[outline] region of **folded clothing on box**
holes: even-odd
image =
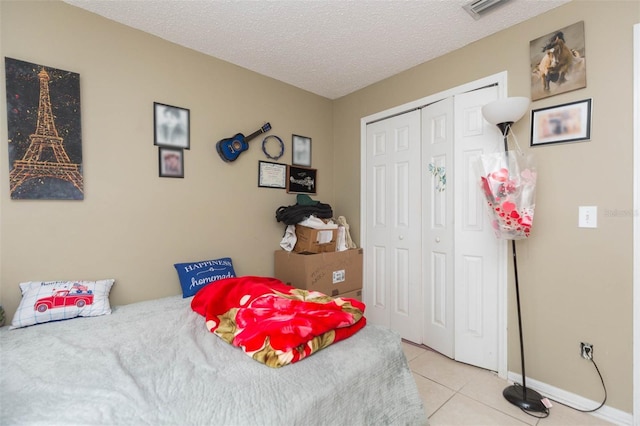
[[[325,219],[329,219],[333,217],[333,211],[330,205],[312,200],[308,195],[302,194],[297,195],[297,203],[288,207],[282,206],[276,210],[276,221],[285,223],[287,225],[295,225],[313,215],[319,218]]]

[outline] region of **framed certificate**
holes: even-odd
[[[287,165],[276,163],[263,161],[259,161],[258,180],[258,186],[260,187],[286,189],[286,185]]]

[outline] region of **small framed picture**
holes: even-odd
[[[259,161],[258,180],[258,186],[261,187],[286,189],[287,168],[287,164],[272,163],[274,162]]]
[[[154,144],[160,146],[187,149],[190,149],[190,111],[186,109],[154,102]]]
[[[590,139],[591,116],[591,99],[585,100],[532,110],[531,129],[531,146],[559,143],[582,141]]]
[[[317,191],[317,170],[315,169],[301,167],[289,166],[287,168],[287,193],[294,193],[315,194]]]
[[[161,147],[159,149],[159,176],[163,177],[184,178],[184,158],[182,149]]]
[[[311,138],[306,137],[293,134],[292,137],[292,164],[298,166],[311,167]]]

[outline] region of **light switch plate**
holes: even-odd
[[[579,206],[579,216],[578,227],[585,228],[597,228],[597,206]]]

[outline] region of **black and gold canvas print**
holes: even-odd
[[[5,57],[6,91],[7,105],[10,195],[12,199],[37,199],[80,200],[84,199],[84,189],[82,167],[81,116],[79,74]]]

